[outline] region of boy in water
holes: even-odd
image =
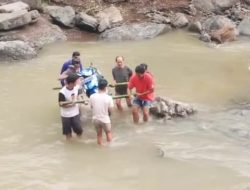
[[[93,121],[97,134],[97,143],[102,146],[103,145],[102,138],[102,132],[104,131],[106,135],[107,142],[110,143],[112,139],[111,128],[111,123],[110,116],[112,109],[114,106],[112,97],[110,96],[106,93],[108,82],[104,79],[100,79],[98,83],[98,92],[90,96],[90,103],[92,110],[92,117]]]
[[[73,102],[76,101],[78,97],[79,88],[80,87],[76,86],[76,82],[79,77],[77,74],[70,74],[66,79],[66,85],[60,90],[59,95],[59,103],[61,116],[62,124],[63,135],[66,135],[66,139],[69,140],[72,138],[72,129],[79,137],[81,136],[83,131],[81,125],[80,120],[79,105]]]

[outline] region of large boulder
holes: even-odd
[[[67,38],[63,31],[57,26],[52,24],[46,19],[40,17],[36,23],[32,25],[28,25],[25,29],[15,30],[10,32],[6,32],[0,33],[0,41],[7,41],[20,40],[25,42],[29,44],[29,45],[37,50],[42,48],[44,45],[55,42],[68,40],[67,39]]]
[[[29,43],[21,41],[6,41],[4,42],[0,42],[0,59],[4,61],[9,61],[26,59],[30,59],[36,56],[37,54],[36,50],[29,45]]]
[[[172,25],[177,28],[181,28],[187,26],[189,23],[188,19],[186,17],[183,13],[177,13],[172,17],[171,21]]]
[[[192,105],[185,103],[173,100],[166,97],[156,97],[154,102],[153,103],[152,107],[150,107],[150,113],[157,118],[162,118],[169,119],[177,117],[185,117],[194,114],[196,111],[194,107]]]
[[[10,13],[20,11],[26,10],[27,12],[29,9],[29,5],[27,5],[27,4],[20,1],[18,2],[12,3],[0,6],[0,13]]]
[[[110,41],[118,41],[131,40],[135,40],[150,39],[155,37],[159,35],[167,32],[171,30],[171,27],[168,25],[163,24],[149,23],[145,22],[145,23],[132,24],[128,25],[123,25],[119,27],[114,28],[107,30],[101,34],[99,38],[102,39]]]
[[[206,32],[210,35],[212,40],[218,42],[218,43],[222,43],[226,42],[233,41],[235,40],[237,35],[238,35],[238,30],[237,32],[236,26],[231,20],[223,16],[215,16],[210,18],[209,18],[203,23],[203,27],[205,31]]]
[[[96,13],[96,18],[97,18],[99,23],[98,30],[99,32],[103,32],[104,31],[120,24],[123,20],[123,18],[120,12],[120,10],[113,6],[112,6],[108,8],[107,8],[102,11],[100,11],[97,15]]]
[[[230,8],[238,2],[240,1],[238,0],[192,0],[192,3],[195,7],[197,9],[204,12],[212,12],[210,11],[220,12]]]
[[[54,9],[49,9],[49,14],[52,18],[54,22],[62,26],[69,27],[71,28],[74,27],[75,21],[75,12],[73,8],[69,6],[63,7],[59,7],[59,6],[57,7],[52,8]]]
[[[81,29],[86,30],[92,32],[96,32],[97,30],[98,22],[96,18],[87,14],[83,12],[80,12],[82,13],[77,14],[75,18],[75,25]]]
[[[3,30],[9,30],[21,27],[26,25],[30,23],[34,23],[40,15],[36,10],[29,12],[25,10],[23,10],[19,11],[10,13],[4,13],[0,14],[0,31]]]
[[[36,9],[37,10],[41,10],[42,8],[42,0],[1,0],[2,3],[7,4],[8,4],[16,2],[20,2],[21,1],[29,5],[29,8],[32,10]]]
[[[34,9],[38,10],[42,10],[42,0],[21,0],[24,2],[28,4],[31,10],[35,10]]]
[[[241,35],[250,36],[250,17],[246,17],[242,22],[241,21],[238,27],[239,33]]]
[[[195,8],[201,11],[208,12],[213,11],[215,10],[214,3],[213,5],[212,0],[192,0],[192,4],[193,4]]]
[[[250,0],[243,0],[246,4],[250,5]]]

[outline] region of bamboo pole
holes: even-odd
[[[84,100],[79,100],[77,101],[69,101],[61,102],[59,103],[63,106],[74,103],[82,103],[86,105],[88,104],[88,101]]]

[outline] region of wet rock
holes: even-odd
[[[96,18],[87,14],[83,12],[80,12],[82,13],[77,14],[75,18],[75,25],[81,29],[86,30],[92,32],[96,32],[97,30],[98,22]]]
[[[172,28],[168,25],[162,24],[150,23],[144,22],[146,23],[141,23],[135,24],[125,25],[107,30],[100,35],[99,39],[101,39],[111,41],[118,41],[131,40],[135,40],[150,39],[155,37],[159,35],[170,31],[171,29]]]
[[[221,43],[233,41],[235,40],[237,35],[238,35],[238,30],[237,32],[236,26],[231,20],[223,16],[215,16],[208,19],[203,23],[203,27],[205,31],[206,32],[210,35],[212,40],[218,42],[216,43]]]
[[[181,102],[175,101],[165,97],[156,97],[152,107],[150,109],[150,113],[157,118],[163,118],[170,119],[176,117],[185,117],[189,115],[193,114],[197,111],[189,104],[188,104]]]
[[[243,2],[244,2],[249,5],[250,5],[250,0],[243,0]]]
[[[209,43],[211,42],[211,36],[207,33],[203,31],[202,30],[200,37],[198,38],[202,41]]]
[[[48,9],[49,14],[52,18],[54,22],[58,24],[66,27],[70,27],[70,28],[74,27],[75,21],[75,12],[73,8],[69,6],[65,6],[67,7],[53,7],[53,9]]]
[[[239,33],[241,35],[250,36],[250,17],[246,17],[242,22],[241,21],[238,27]]]
[[[98,29],[99,32],[102,32],[106,30],[114,27],[120,25],[123,20],[123,18],[120,12],[120,10],[113,6],[107,8],[95,15],[98,20],[99,24]]]
[[[36,56],[37,54],[37,53],[34,48],[32,48],[29,44],[29,43],[21,41],[7,41],[5,42],[0,42],[0,59],[5,61],[9,61],[26,59],[30,59]]]
[[[202,29],[202,25],[199,21],[195,21],[197,22],[190,23],[188,27],[188,30],[192,32],[199,33],[201,33]]]
[[[27,5],[27,4],[20,1],[18,2],[12,3],[1,6],[0,7],[0,13],[11,13],[25,10],[28,11],[29,9],[29,5]]]

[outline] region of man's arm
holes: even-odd
[[[66,99],[64,95],[64,93],[63,95],[60,91],[58,98],[60,108],[61,107],[67,108],[70,107],[74,106],[76,104],[72,101],[68,101],[68,102],[67,104]]]

